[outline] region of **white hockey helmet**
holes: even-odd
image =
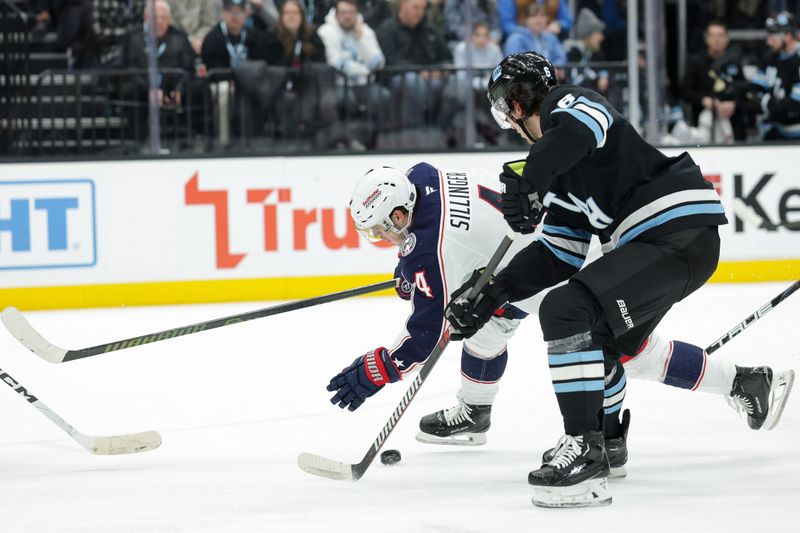
[[[351,196],[350,209],[357,231],[375,243],[383,238],[373,231],[378,228],[386,232],[392,232],[406,236],[408,233],[407,229],[410,222],[417,197],[416,189],[403,172],[392,167],[384,166],[368,170],[355,186]],[[409,223],[404,228],[396,228],[391,219],[391,214],[398,206],[407,210]]]

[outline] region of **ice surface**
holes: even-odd
[[[800,498],[800,392],[794,391],[779,426],[772,432],[753,432],[719,397],[673,389],[658,384],[629,381],[626,406],[632,409],[628,478],[609,482],[615,502],[605,509],[543,510],[532,506],[527,472],[537,466],[541,452],[554,444],[562,432],[537,319],[530,317],[510,344],[510,361],[495,408],[488,445],[475,448],[424,445],[413,440],[420,416],[452,404],[459,384],[460,346],[452,345],[384,446],[401,450],[403,462],[389,467],[376,462],[357,484],[317,478],[300,471],[295,460],[303,450],[350,463],[359,461],[405,391],[406,383],[391,385],[353,414],[331,406],[325,386],[332,375],[365,350],[392,342],[408,311],[408,303],[388,298],[364,298],[330,304],[60,365],[48,364],[22,348],[5,330],[0,330],[0,366],[81,431],[98,435],[156,429],[165,440],[158,451],[133,456],[95,457],[86,452],[7,387],[0,388],[0,531],[5,532],[336,532],[587,532],[700,531],[704,532],[799,531],[796,506]],[[49,340],[65,348],[78,348],[252,309],[260,304],[243,303],[223,305],[109,309],[26,313],[32,324]],[[673,309],[660,328],[662,335],[706,346],[783,289],[785,284],[709,285]],[[748,365],[763,363],[800,372],[800,296],[794,295],[713,356]]]

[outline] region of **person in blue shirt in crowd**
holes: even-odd
[[[527,7],[525,22],[525,26],[517,26],[507,39],[504,46],[504,53],[508,55],[530,51],[537,52],[548,59],[555,66],[563,65],[566,61],[566,53],[557,36],[547,30],[547,19],[545,8],[539,4],[533,4]]]

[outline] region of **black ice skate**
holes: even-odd
[[[473,405],[465,403],[459,393],[457,406],[424,416],[420,421],[420,431],[416,436],[417,440],[424,443],[474,446],[486,444],[486,434],[490,427],[491,405]]]
[[[609,462],[610,470],[608,478],[621,478],[627,475],[626,465],[628,458],[627,442],[627,437],[630,421],[630,412],[627,408],[623,413],[621,423],[622,431],[621,435],[611,438],[605,437],[605,447]],[[543,453],[542,462],[546,463],[553,459],[555,448],[551,448]]]
[[[774,374],[771,368],[766,366],[758,367],[737,367],[729,402],[739,413],[746,413],[748,425],[751,429],[757,430],[761,429],[770,430],[774,428],[779,421],[794,382],[794,371],[790,370]]]
[[[608,458],[605,450],[603,434],[599,430],[576,436],[566,435],[561,438],[554,449],[554,454],[551,460],[545,463],[537,470],[530,472],[528,480],[534,487],[533,503],[539,507],[558,508],[587,507],[609,505],[612,498],[607,486],[607,478],[609,474]]]

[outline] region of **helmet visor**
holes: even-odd
[[[489,98],[492,107],[490,108],[492,116],[500,128],[505,129],[510,129],[513,127],[512,120],[510,116],[510,110],[504,98],[500,97],[493,100],[490,93]]]

